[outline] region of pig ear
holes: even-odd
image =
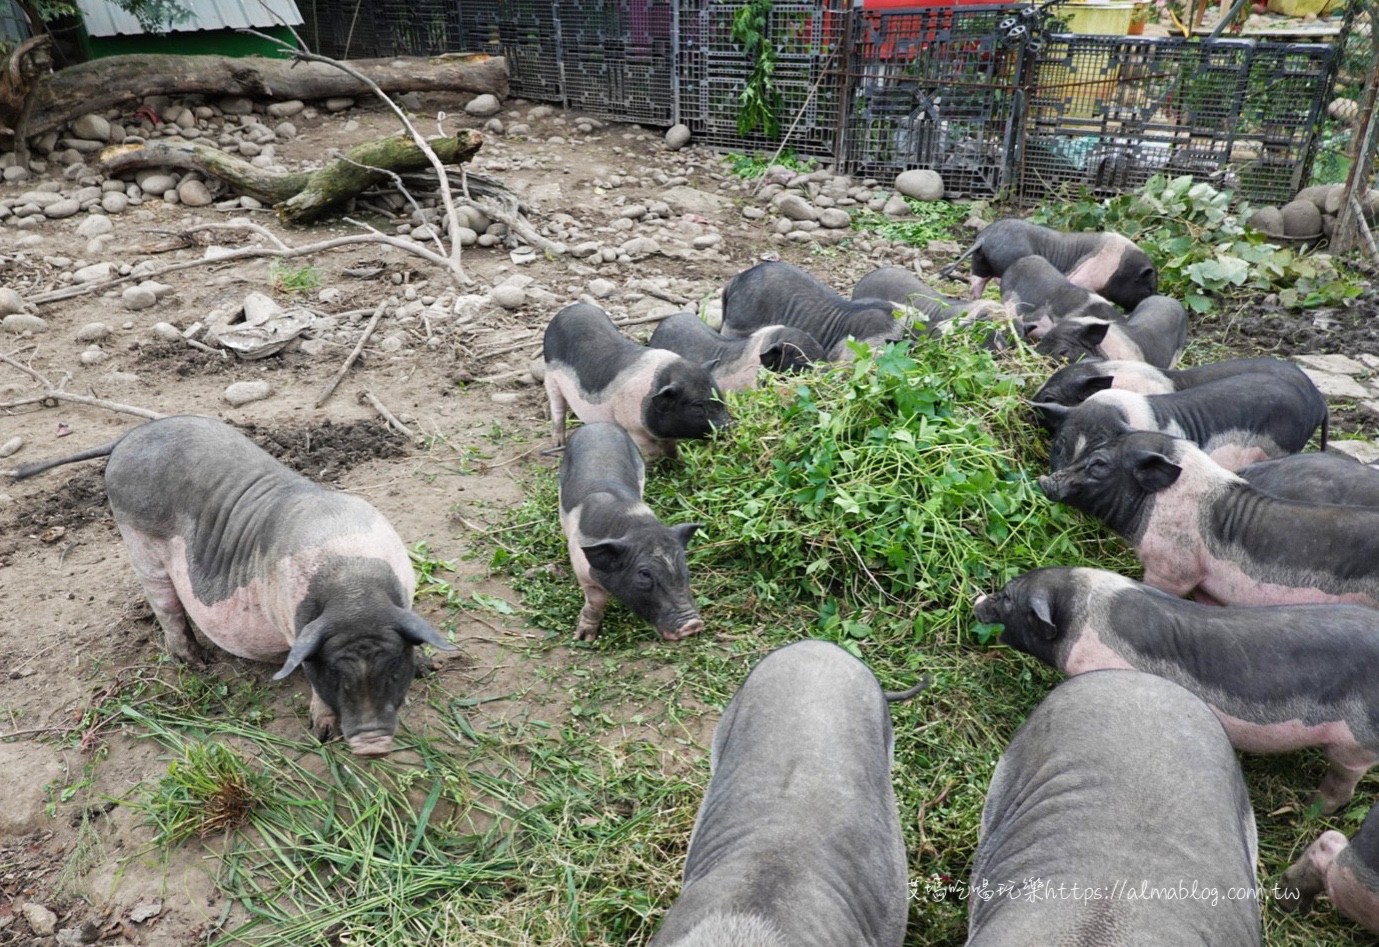
[[[1030,406],[1034,409],[1040,424],[1048,430],[1055,431],[1061,426],[1071,412],[1071,408],[1055,402],[1031,402]]]
[[[1088,377],[1082,381],[1080,387],[1080,394],[1084,400],[1097,392],[1113,389],[1114,376],[1110,375]]]
[[[304,661],[312,657],[319,649],[327,629],[326,617],[322,616],[304,626],[291,647],[284,666],[273,676],[272,680],[280,680],[286,678]]]
[[[1079,331],[1079,335],[1082,341],[1091,346],[1098,346],[1105,340],[1110,328],[1110,322],[1097,320],[1086,323]]]
[[[703,363],[702,368],[706,374],[712,374],[713,370],[716,368],[720,361],[720,359],[715,358]]]
[[[1046,591],[1040,590],[1031,594],[1029,601],[1030,607],[1035,616],[1040,622],[1040,635],[1047,640],[1051,640],[1057,637],[1057,628],[1051,613],[1051,605]]]
[[[696,523],[688,523],[671,527],[671,531],[676,537],[682,546],[687,549],[690,540],[694,534],[702,528],[702,524]]]
[[[404,640],[412,645],[429,644],[442,651],[453,651],[457,648],[449,642],[428,622],[411,610],[401,610],[396,627]]]
[[[625,539],[615,539],[580,547],[592,567],[603,572],[612,572],[618,570],[629,551],[630,545]]]
[[[764,367],[774,370],[778,368],[783,362],[783,353],[784,347],[782,343],[778,341],[771,344],[765,347],[760,351],[759,356],[760,364]]]
[[[1157,492],[1165,489],[1176,481],[1181,473],[1182,468],[1160,453],[1146,450],[1139,450],[1132,453],[1130,459],[1133,476],[1139,485],[1149,492]]]
[[[667,384],[654,393],[653,398],[658,404],[665,402],[678,400],[680,393],[679,385],[673,384]]]

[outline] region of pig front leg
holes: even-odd
[[[340,730],[337,715],[313,688],[309,709],[312,733],[323,743],[327,742],[340,734]]]
[[[1284,872],[1276,902],[1281,909],[1288,912],[1305,912],[1311,909],[1315,897],[1326,889],[1327,874],[1338,856],[1348,845],[1346,837],[1338,831],[1331,830],[1324,833],[1308,847],[1301,857]]]
[[[591,583],[581,583],[586,601],[580,613],[575,635],[577,641],[595,641],[599,635],[604,614],[609,597],[609,593],[599,585]]]

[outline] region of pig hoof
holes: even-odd
[[[1278,908],[1286,913],[1295,914],[1305,914],[1310,912],[1313,906],[1314,898],[1303,894],[1299,888],[1289,886],[1286,877],[1277,891],[1275,902]]]
[[[601,624],[588,624],[581,622],[577,628],[575,634],[575,640],[592,642],[598,639],[601,629]]]
[[[322,743],[327,743],[340,735],[337,718],[332,714],[312,717],[311,728],[314,736]]]

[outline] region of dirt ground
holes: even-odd
[[[529,136],[491,136],[476,165],[531,201],[534,221],[582,229],[615,245],[653,225],[620,223],[627,207],[656,201],[675,178],[721,199],[716,206],[655,225],[684,239],[684,251],[621,264],[546,257],[518,266],[503,247],[468,247],[463,261],[476,286],[456,291],[439,270],[396,252],[359,248],[315,257],[323,284],[299,300],[322,314],[372,308],[385,297],[482,295],[514,273],[530,277],[526,303],[510,311],[485,298],[448,324],[382,325],[359,364],[321,409],[313,404],[363,329],[361,316],[349,317],[310,354],[297,345],[259,362],[225,359],[158,338],[150,329],[158,321],[184,328],[253,291],[273,292],[267,261],[204,266],[161,277],[174,291],[150,310],[126,312],[117,289],[38,307],[50,330],[30,337],[0,336],[0,350],[54,380],[70,373],[67,389],[165,413],[203,413],[235,424],[291,466],[320,481],[365,497],[386,514],[409,545],[424,541],[435,559],[455,561],[463,588],[517,601],[514,593],[467,554],[481,531],[522,499],[524,477],[556,462],[538,455],[549,439],[542,389],[522,375],[548,317],[602,278],[615,286],[600,303],[616,316],[642,317],[678,308],[653,293],[696,302],[717,292],[723,280],[768,254],[796,262],[843,291],[877,263],[910,263],[917,251],[893,245],[838,248],[780,239],[772,233],[773,215],[753,220],[741,212],[751,204],[717,155],[697,149],[671,153],[657,131],[598,123],[580,133],[574,117],[508,101],[503,119],[528,123]],[[117,684],[123,671],[156,662],[164,647],[104,503],[98,461],[0,487],[0,844],[0,944],[35,944],[20,906],[34,901],[56,912],[58,928],[84,928],[81,942],[191,945],[222,908],[205,850],[190,844],[164,857],[150,850],[151,830],[123,807],[97,804],[166,773],[166,761],[152,743],[109,731],[82,748],[70,733],[94,698]],[[27,296],[52,287],[63,258],[131,262],[199,257],[200,247],[157,256],[137,252],[150,233],[244,213],[165,204],[155,199],[144,204],[152,219],[117,218],[117,239],[93,259],[76,228],[85,214],[28,230],[43,240],[16,257],[16,229],[0,228],[5,282]],[[538,683],[524,656],[504,642],[568,629],[530,629],[515,619],[486,615],[487,630],[458,621],[459,652],[439,658],[439,674],[427,685],[455,692],[548,687],[546,714],[559,704],[559,690]],[[103,444],[139,422],[131,416],[72,404],[30,405],[0,411],[0,443],[23,437],[23,450],[0,463],[7,467]],[[1379,351],[1368,305],[1346,338],[1314,332],[1310,315],[1281,335],[1278,322],[1246,320],[1221,332],[1225,343],[1272,350]],[[298,135],[277,149],[289,165],[393,131],[392,119],[376,108],[297,118]],[[276,687],[276,728],[304,728],[304,682],[298,676]],[[365,388],[420,434],[421,447],[391,433],[356,395]],[[111,325],[104,362],[84,366],[77,332],[93,321]],[[271,397],[236,408],[222,398],[229,383],[269,381]],[[0,402],[35,394],[33,379],[0,364]],[[272,671],[220,655],[215,672],[267,684]],[[457,101],[434,95],[424,105],[476,126]],[[78,837],[83,813],[94,819],[101,842],[93,855]],[[253,218],[294,242],[307,235],[283,231],[264,211]],[[689,247],[690,238],[716,232],[723,240],[702,250]],[[419,609],[438,626],[452,621],[432,602]],[[77,856],[84,860],[77,890],[67,876]],[[347,233],[348,226],[333,221],[311,233]],[[0,186],[0,197],[32,187],[32,182]],[[555,652],[542,662],[583,660]],[[456,382],[503,375],[495,384]]]

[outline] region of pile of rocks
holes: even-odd
[[[1301,190],[1292,201],[1280,207],[1270,206],[1259,208],[1246,221],[1247,225],[1270,236],[1302,241],[1313,239],[1329,238],[1332,234],[1345,197],[1345,186],[1341,184],[1309,186]],[[1372,222],[1379,211],[1379,190],[1371,190],[1360,203],[1366,219]]]

